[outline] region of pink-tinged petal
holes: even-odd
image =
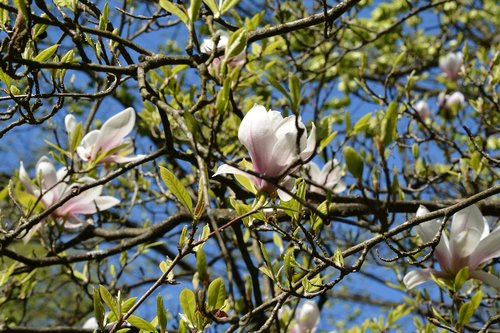
[[[303,161],[308,159],[314,154],[316,146],[316,128],[313,122],[311,128],[311,133],[307,139],[307,143],[305,149],[300,153],[300,157]]]
[[[324,178],[320,169],[317,164],[312,161],[309,162],[309,163],[305,165],[307,175],[310,180],[319,184],[323,184],[324,182]]]
[[[73,133],[77,123],[76,119],[72,114],[68,114],[65,118],[65,125],[66,131],[71,138],[71,136],[72,132]]]
[[[122,144],[125,138],[132,130],[135,124],[135,112],[133,108],[128,108],[108,119],[102,126],[98,137],[95,143],[93,159],[98,153],[102,153],[110,150]]]
[[[120,200],[114,197],[110,196],[101,196],[97,198],[94,201],[99,210],[99,211],[103,211],[113,207],[119,204]]]
[[[276,142],[271,153],[271,158],[265,171],[265,174],[271,177],[283,176],[293,171],[294,170],[290,168],[293,164],[298,162],[298,155],[297,153],[301,147],[297,147],[297,129],[293,115],[292,117],[287,117],[280,125],[276,132]]]
[[[422,120],[426,120],[428,118],[432,115],[432,113],[427,102],[423,101],[419,101],[414,107],[419,116]]]
[[[238,137],[240,141],[248,150],[253,163],[254,171],[261,173],[266,172],[268,165],[273,158],[272,151],[276,141],[274,124],[276,115],[271,113],[270,115],[263,106],[255,105],[245,116],[242,121],[239,128]]]
[[[57,216],[64,216],[80,214],[93,214],[97,212],[95,201],[100,195],[102,192],[102,186],[98,186],[87,190],[77,196],[70,199],[66,202],[60,207],[56,211]]]
[[[308,332],[315,329],[319,323],[320,319],[320,312],[318,307],[316,303],[312,301],[307,301],[296,311],[296,319],[299,325],[305,329],[304,332]]]
[[[223,174],[236,174],[244,176],[248,178],[250,178],[253,176],[249,174],[248,173],[237,168],[226,164],[222,164],[224,165],[219,166],[213,177]]]
[[[405,275],[403,279],[403,283],[404,283],[407,289],[411,289],[415,287],[428,281],[432,280],[432,275],[436,277],[437,277],[444,274],[443,273],[435,270],[433,269],[422,269],[424,270],[419,270],[411,271]]]
[[[447,237],[443,232],[441,235],[440,240],[438,244],[434,250],[434,255],[443,270],[447,270],[451,269],[451,256],[449,248],[449,242]],[[437,220],[432,220],[422,223],[416,227],[416,231],[424,243],[428,243],[432,241],[439,231],[442,223]],[[419,217],[427,215],[430,212],[424,206],[420,205],[419,209],[417,211],[416,216]]]
[[[454,260],[455,261],[468,256],[474,251],[480,242],[484,227],[484,219],[479,209],[474,204],[452,215],[453,217],[450,234],[450,251]]]
[[[96,157],[95,156],[94,150],[95,144],[99,136],[100,132],[99,130],[93,130],[85,135],[76,150],[79,156],[83,161],[87,161],[91,160]]]
[[[470,271],[470,276],[475,279],[481,280],[482,281],[490,286],[494,287],[495,289],[500,290],[500,278],[492,274],[482,271],[472,271],[471,273]]]
[[[473,270],[482,263],[494,258],[500,257],[500,227],[498,227],[486,237],[482,239],[474,251],[471,255],[469,259],[469,266],[471,270]]]
[[[463,63],[463,56],[461,52],[456,53],[450,53],[443,57],[440,57],[439,61],[439,65],[442,70],[450,79],[454,80],[458,79],[459,75],[460,68]]]
[[[66,217],[60,218],[57,219],[58,224],[62,224],[63,225],[65,229],[75,229],[80,227],[86,224],[86,221],[78,218],[78,217],[70,215]]]

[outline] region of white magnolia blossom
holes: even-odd
[[[465,98],[463,94],[460,92],[456,91],[451,94],[446,94],[443,92],[440,93],[438,97],[438,103],[440,107],[446,109],[451,110],[457,108],[462,108],[466,106]]]
[[[254,172],[274,179],[287,188],[293,187],[293,180],[284,178],[295,170],[301,163],[311,157],[315,148],[315,125],[312,125],[311,134],[307,137],[307,131],[301,120],[294,115],[283,118],[280,112],[271,110],[267,111],[265,107],[260,105],[255,105],[245,116],[240,125],[238,135],[240,142],[248,149],[253,165]],[[225,164],[220,166],[214,176],[221,174],[237,174],[242,175],[252,180],[256,188],[260,192],[271,194],[277,190],[276,186],[263,179]],[[278,189],[278,194],[282,200],[289,200],[290,196]],[[300,138],[296,138],[299,134],[299,128],[301,132]]]
[[[38,162],[36,168],[36,179],[32,181],[26,171],[22,162],[20,163],[19,178],[22,183],[25,190],[36,197],[40,197],[41,203],[47,208],[58,202],[72,191],[72,187],[96,181],[89,177],[83,177],[79,183],[74,183],[70,184],[64,181],[67,176],[67,171],[64,167],[56,171],[55,167],[46,156],[42,156]],[[97,212],[108,209],[118,204],[121,201],[111,196],[101,196],[103,186],[97,186],[83,192],[75,197],[71,198],[55,210],[51,215],[54,217],[67,228],[73,228],[81,226],[85,222],[78,217],[78,215],[89,215]]]
[[[306,301],[302,306],[297,309],[296,314],[295,324],[288,330],[288,333],[313,333],[315,332],[320,320],[320,312],[318,307],[315,302],[311,301]]]
[[[418,102],[417,102],[414,107],[415,110],[421,119],[424,121],[429,118],[431,117],[432,113],[427,102],[422,100]]]
[[[339,161],[335,159],[328,162],[320,169],[315,163],[311,161],[305,166],[306,170],[306,175],[313,183],[323,186],[319,187],[315,185],[311,185],[310,189],[311,191],[323,194],[325,193],[325,189],[333,191],[335,193],[340,193],[346,189],[346,185],[341,179],[342,173],[339,162]]]
[[[76,149],[79,156],[83,161],[96,161],[106,163],[112,162],[119,163],[127,163],[144,157],[144,155],[126,156],[132,152],[133,148],[131,139],[125,137],[131,132],[135,125],[135,112],[133,108],[128,108],[113,116],[103,123],[101,129],[91,131],[84,136],[80,144]],[[68,134],[74,127],[74,120],[72,115],[67,115],[65,121]]]
[[[217,48],[218,51],[225,49],[229,41],[229,35],[226,31],[222,30],[217,30],[216,33],[219,37]],[[245,62],[246,57],[245,50],[230,59],[227,64],[231,67],[235,67],[241,65]],[[200,49],[202,53],[211,54],[214,50],[215,44],[212,39],[204,39],[201,45],[200,44]],[[213,59],[212,65],[217,73],[220,64],[223,60],[225,56],[221,56]]]
[[[439,58],[439,65],[441,69],[446,75],[449,79],[454,80],[458,80],[459,76],[460,69],[463,63],[463,55],[460,51],[456,53],[449,53],[445,56]]]
[[[462,268],[468,267],[471,278],[477,279],[500,290],[500,279],[496,276],[480,270],[479,266],[489,260],[500,256],[500,227],[495,228],[491,233],[488,224],[478,208],[474,204],[454,214],[452,220],[449,239],[445,233],[441,235],[440,240],[434,251],[434,256],[440,264],[440,270],[432,269],[425,269],[412,271],[405,275],[403,282],[407,288],[412,288],[432,279],[432,276],[453,279]],[[417,232],[423,241],[427,243],[432,241],[440,230],[441,221],[436,220],[432,220],[421,224],[417,228]],[[430,212],[421,205],[417,212],[416,216],[424,216]]]

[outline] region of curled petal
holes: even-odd
[[[478,245],[484,228],[484,220],[482,215],[477,206],[472,205],[452,215],[453,217],[450,234],[450,248],[452,256],[457,259],[466,257],[472,253]]]
[[[472,270],[482,263],[494,258],[500,257],[500,226],[493,230],[488,236],[481,240],[469,259],[469,265]]]
[[[405,275],[403,279],[403,283],[404,283],[407,289],[411,289],[415,287],[428,281],[432,280],[432,276],[439,276],[443,275],[443,273],[435,270],[433,269],[422,269],[424,270],[419,270],[411,271]]]
[[[311,132],[308,138],[307,139],[307,143],[305,149],[301,152],[300,156],[302,160],[306,160],[310,158],[314,153],[316,145],[316,128],[314,124],[315,123],[312,123]]]
[[[72,114],[68,114],[65,118],[65,125],[66,131],[70,137],[72,133],[73,133],[76,126],[77,122],[75,118]]]
[[[469,274],[472,278],[480,280],[498,290],[500,290],[500,278],[492,274],[482,271],[473,271]]]
[[[100,151],[103,152],[108,151],[122,144],[124,139],[132,130],[135,124],[135,112],[133,108],[128,108],[108,119],[102,126],[94,148],[95,154]]]
[[[96,157],[95,156],[96,152],[94,150],[95,144],[98,138],[100,131],[98,130],[93,130],[85,135],[76,150],[79,156],[83,161],[87,161],[91,160]]]
[[[320,312],[318,307],[316,303],[312,301],[307,301],[297,310],[296,315],[298,324],[305,329],[303,332],[312,331],[316,328],[319,323],[320,319]]]
[[[279,195],[280,200],[284,201],[288,201],[292,199],[292,196],[288,193],[286,192],[295,192],[295,181],[294,179],[290,177],[286,177],[282,182],[280,185],[284,187],[287,191],[284,191],[280,189],[277,189],[278,197]]]

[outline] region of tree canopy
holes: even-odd
[[[494,0],[345,0],[341,1],[219,0],[99,1],[77,0],[0,0],[0,149],[3,159],[0,175],[0,332],[393,332],[499,332],[500,181],[500,107],[498,83],[500,79],[500,4]]]

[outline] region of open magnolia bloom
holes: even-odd
[[[76,149],[79,156],[83,161],[88,161],[108,163],[110,162],[121,163],[127,163],[144,157],[143,155],[131,156],[126,156],[133,151],[132,140],[126,137],[132,130],[135,124],[135,112],[133,108],[128,108],[108,119],[99,130],[94,130],[86,134],[83,138],[80,144]],[[68,133],[71,133],[71,129],[74,128],[74,121],[71,120],[72,115],[68,115],[65,120]]]
[[[439,278],[449,278],[453,279],[462,268],[468,267],[470,273],[470,278],[478,279],[500,290],[500,278],[478,269],[481,264],[489,260],[500,256],[500,226],[490,233],[488,224],[477,207],[472,205],[454,214],[452,220],[449,239],[444,233],[440,236],[440,240],[434,251],[434,256],[439,263],[441,270],[429,269],[418,270],[412,271],[405,275],[403,282],[407,288],[412,288],[432,279],[432,276]],[[417,228],[417,232],[424,242],[428,243],[432,241],[439,231],[441,223],[437,219],[420,224]],[[429,212],[425,207],[420,206],[416,215],[421,216],[428,214]]]
[[[295,325],[292,326],[288,331],[288,333],[313,333],[315,332],[320,320],[320,312],[318,307],[315,302],[311,301],[306,301],[302,306],[297,309],[295,317],[296,317]]]
[[[315,163],[311,161],[305,166],[306,170],[306,177],[315,183],[322,186],[322,188],[311,184],[310,190],[318,193],[325,194],[325,189],[333,191],[335,193],[340,193],[346,189],[346,185],[341,179],[342,174],[340,166],[338,161],[335,159],[326,163],[320,171],[319,167]]]
[[[279,184],[289,188],[293,187],[293,180],[285,177],[299,167],[302,162],[308,159],[313,155],[315,147],[315,125],[312,125],[311,134],[307,137],[307,131],[301,120],[294,115],[283,118],[280,112],[271,110],[267,111],[264,106],[256,105],[244,116],[239,128],[238,137],[241,143],[248,149],[252,162],[254,172],[276,180]],[[274,193],[277,189],[275,185],[263,179],[231,166],[225,164],[220,166],[214,176],[221,174],[237,174],[245,176],[251,180],[259,192],[270,194]],[[282,200],[286,201],[290,199],[290,195],[278,189],[278,194]],[[299,129],[301,133],[298,139]]]
[[[217,30],[216,33],[219,37],[217,45],[217,50],[224,50],[229,42],[229,36],[227,32],[223,30]],[[245,51],[244,51],[233,57],[227,62],[228,66],[233,68],[237,66],[241,65],[245,62],[246,56]],[[215,47],[215,42],[211,39],[204,39],[200,47],[201,52],[204,53],[209,54],[213,52]],[[221,62],[224,58],[224,56],[214,58],[212,65],[213,67],[216,73]]]
[[[73,187],[88,183],[94,182],[94,179],[87,177],[82,178],[78,183],[67,184],[64,179],[67,175],[67,171],[64,167],[56,171],[55,167],[46,156],[42,156],[38,162],[36,168],[36,180],[32,181],[29,177],[24,167],[22,162],[20,163],[19,178],[27,192],[40,199],[43,205],[47,208],[55,204],[71,192]],[[103,186],[97,186],[83,192],[77,196],[70,199],[55,210],[51,215],[67,228],[73,228],[78,227],[85,223],[78,215],[89,215],[104,210],[108,209],[118,204],[121,201],[111,196],[101,196]]]
[[[463,63],[463,56],[461,52],[456,53],[449,53],[445,56],[439,58],[439,65],[441,69],[446,75],[449,79],[454,80],[458,80],[459,76],[460,69]]]

